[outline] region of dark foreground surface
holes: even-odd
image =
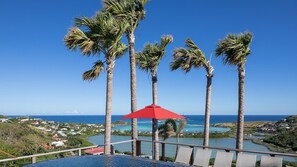
[[[121,155],[106,156],[102,155],[95,155],[93,156],[78,156],[67,158],[62,158],[54,160],[45,161],[34,164],[27,165],[24,167],[138,167],[142,166],[147,167],[183,167],[187,165],[178,164],[169,162],[156,161],[144,158]]]

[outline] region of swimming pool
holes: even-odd
[[[157,161],[149,159],[139,157],[135,157],[123,155],[114,155],[110,156],[100,155],[92,155],[88,156],[78,156],[67,158],[63,158],[52,160],[40,162],[35,164],[31,164],[24,167],[142,167],[140,166],[149,167],[184,167],[188,165],[186,165],[173,163],[169,162]]]

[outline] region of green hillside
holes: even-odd
[[[51,137],[44,133],[36,130],[29,125],[20,124],[4,123],[0,123],[0,149],[5,152],[6,152],[15,156],[30,155],[32,154],[45,152],[44,148],[44,144],[45,145],[50,142]],[[0,159],[7,158],[9,158],[9,156],[2,153],[0,153]]]
[[[290,116],[285,119],[279,121],[274,124],[276,131],[274,131],[271,135],[266,137],[263,141],[267,143],[273,144],[280,147],[284,148],[287,150],[293,151],[297,151],[297,117],[295,114],[294,116]]]

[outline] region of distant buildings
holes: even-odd
[[[59,147],[64,146],[64,142],[62,141],[55,141],[50,144],[55,147]]]
[[[0,121],[0,123],[4,123],[8,122],[9,119],[3,118],[1,118]]]
[[[30,124],[35,125],[39,125],[39,122],[38,121],[34,121]]]

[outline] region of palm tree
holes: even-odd
[[[131,112],[135,112],[137,110],[136,91],[136,71],[135,48],[135,37],[134,32],[140,21],[144,18],[145,14],[144,6],[147,2],[147,0],[104,0],[105,8],[110,12],[117,18],[123,22],[125,22],[129,25],[125,32],[128,40],[129,45],[130,65],[130,72],[131,100]],[[135,118],[133,119],[132,120],[132,139],[136,139],[138,138],[137,129],[137,119]],[[133,142],[132,146],[132,150],[133,156],[136,156],[136,142]]]
[[[190,71],[192,67],[195,68],[200,69],[198,68],[204,67],[207,73],[206,77],[207,79],[206,98],[205,111],[204,132],[204,137],[203,144],[204,146],[208,146],[209,140],[210,112],[211,94],[213,71],[214,70],[210,63],[206,58],[204,54],[199,48],[190,38],[186,39],[186,48],[179,48],[175,49],[173,55],[173,59],[171,63],[171,70],[175,70],[179,68],[180,68],[186,73]]]
[[[169,139],[168,138],[176,135],[177,129],[176,121],[172,119],[167,119],[164,124],[162,124],[158,127],[159,135],[160,136],[164,139],[163,140]]]
[[[186,124],[186,120],[181,119],[177,127],[177,122],[175,120],[171,119],[167,119],[164,124],[162,124],[158,127],[159,133],[159,134],[163,139],[164,140],[168,139],[169,137],[176,136],[176,144],[177,142],[176,149],[176,154],[178,150],[179,138],[179,137]]]
[[[245,65],[247,58],[247,56],[251,53],[250,49],[250,45],[252,40],[252,34],[249,32],[247,32],[243,34],[241,33],[237,35],[233,34],[228,34],[226,38],[220,41],[217,45],[216,51],[216,55],[217,57],[222,56],[223,58],[223,63],[226,64],[233,66],[237,66],[238,70],[238,75],[239,79],[238,86],[239,86],[238,91],[238,110],[237,129],[236,148],[239,149],[243,149],[244,119],[244,91],[245,69]]]
[[[67,47],[71,50],[79,49],[83,56],[98,55],[103,54],[104,56],[103,60],[98,60],[94,65],[91,70],[86,71],[83,75],[83,79],[91,81],[97,78],[104,69],[105,64],[106,66],[107,77],[106,94],[106,104],[105,127],[105,140],[104,138],[105,149],[104,153],[107,155],[110,154],[111,123],[112,101],[112,85],[115,60],[124,54],[127,50],[127,46],[120,41],[127,26],[124,24],[119,22],[113,18],[111,14],[103,11],[97,13],[95,17],[91,18],[83,17],[75,19],[75,26],[70,29],[65,37],[64,41]]]
[[[147,44],[142,52],[136,53],[136,62],[139,68],[151,74],[152,78],[152,94],[153,104],[157,105],[157,69],[159,64],[161,60],[165,54],[165,49],[167,45],[173,41],[173,37],[169,35],[161,37],[161,42],[160,44],[156,43],[152,44]],[[156,141],[158,140],[158,123],[156,119],[153,119],[153,140]],[[159,158],[159,152],[158,143],[154,143],[154,159],[158,160]]]

